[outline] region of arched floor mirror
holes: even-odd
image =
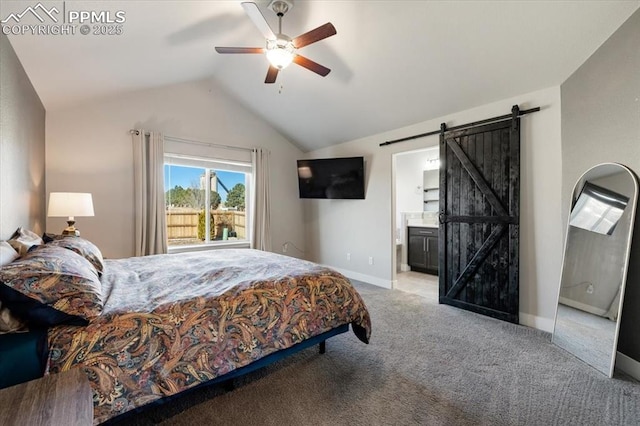
[[[554,331],[552,339],[553,343],[566,350],[609,377],[613,376],[628,265],[638,193],[638,183],[635,174],[623,165],[612,163],[606,163],[595,166],[584,173],[574,187],[568,224]]]

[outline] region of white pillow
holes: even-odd
[[[0,302],[0,334],[9,333],[26,330],[26,325],[20,320],[13,316],[9,310]],[[7,265],[14,260],[20,256],[13,247],[7,241],[0,241],[0,267]]]
[[[0,267],[4,266],[19,257],[18,253],[8,242],[4,241],[0,241]]]
[[[33,232],[22,227],[19,227],[13,235],[8,241],[8,242],[18,253],[21,256],[25,255],[29,249],[34,245],[41,245],[45,243],[42,238]]]

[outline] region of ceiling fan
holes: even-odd
[[[255,2],[242,2],[241,4],[247,14],[266,39],[266,48],[252,47],[214,47],[217,52],[223,54],[248,54],[265,53],[270,65],[266,76],[265,83],[275,83],[279,71],[293,62],[324,77],[329,74],[330,69],[296,53],[298,49],[336,34],[336,29],[331,23],[327,23],[292,39],[286,35],[282,33],[282,18],[293,6],[292,0],[273,0],[268,7],[275,12],[279,19],[278,34],[274,34]]]

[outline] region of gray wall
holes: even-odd
[[[616,162],[626,165],[638,175],[640,168],[640,9],[630,17],[576,72],[561,85],[562,147],[562,222],[566,226],[572,187],[583,172],[600,162]],[[624,304],[618,350],[631,358],[640,361],[640,330],[632,324],[640,322],[640,250],[639,243],[640,225],[636,220],[637,233],[632,250]]]
[[[296,161],[303,153],[266,122],[225,93],[213,79],[198,80],[110,95],[47,111],[46,136],[46,162],[47,192],[60,191],[90,192],[93,196],[95,216],[79,218],[77,224],[83,236],[97,245],[107,258],[120,258],[134,255],[133,231],[135,219],[134,209],[132,144],[129,129],[140,128],[162,132],[166,135],[196,141],[209,142],[246,148],[258,146],[270,150],[271,217],[272,249],[280,253],[284,242],[290,242],[297,247],[304,248],[303,212],[302,204],[298,198]],[[64,228],[64,218],[48,218],[46,227],[54,232]],[[68,161],[69,151],[82,161],[73,163]],[[288,251],[287,255],[300,256],[301,252],[294,249]]]
[[[0,34],[0,239],[8,239],[18,226],[24,226],[40,234],[45,228],[45,109],[24,70],[6,36]]]
[[[395,239],[395,188],[392,184],[397,167],[393,160],[393,154],[438,146],[438,134],[384,147],[378,146],[381,142],[437,129],[443,121],[452,126],[506,114],[516,103],[523,109],[540,106],[541,110],[521,120],[520,307],[520,320],[521,324],[552,332],[555,312],[562,257],[562,232],[558,212],[560,208],[561,154],[561,112],[560,87],[556,86],[441,117],[308,153],[306,158],[317,158],[359,156],[365,156],[366,200],[303,200],[305,205],[306,258],[335,268],[351,278],[390,288],[395,278],[394,260],[397,249]]]

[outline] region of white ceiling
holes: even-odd
[[[293,37],[330,21],[337,28],[337,35],[301,49],[299,53],[333,70],[325,79],[295,64],[280,73],[276,85],[263,84],[268,65],[263,55],[219,55],[213,46],[263,47],[265,41],[236,0],[221,1],[42,1],[45,6],[55,5],[66,10],[111,11],[123,10],[126,14],[122,35],[102,36],[77,34],[72,36],[14,35],[8,37],[47,110],[122,92],[209,77],[304,150],[312,150],[388,130],[562,83],[640,6],[640,0],[624,1],[299,1],[283,20],[283,32]],[[20,12],[37,1],[3,0],[0,4],[2,20],[12,12]],[[264,1],[256,1],[274,30],[278,21]]]

